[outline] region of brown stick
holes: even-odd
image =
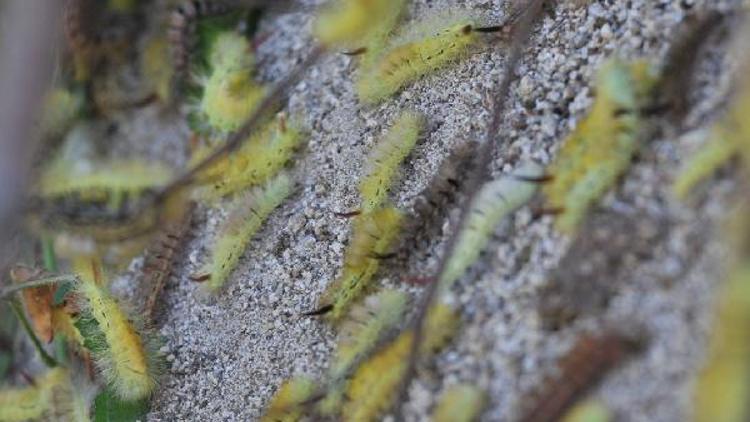
[[[526,45],[531,36],[534,25],[541,13],[545,0],[533,0],[526,7],[512,33],[512,42],[511,49],[504,67],[504,76],[497,90],[493,107],[492,119],[488,128],[485,142],[478,147],[478,161],[476,169],[469,178],[465,188],[470,194],[462,207],[456,230],[448,240],[445,251],[438,265],[436,280],[440,280],[440,275],[444,272],[448,260],[453,253],[457,243],[458,236],[465,223],[470,212],[470,205],[473,201],[481,183],[489,176],[491,164],[500,130],[500,125],[504,117],[506,102],[511,84],[516,78],[515,69],[522,56]],[[410,352],[404,379],[400,386],[398,394],[401,403],[405,403],[409,384],[415,374],[419,352],[424,336],[424,332],[427,313],[438,295],[440,282],[429,284],[412,323],[414,330],[414,339]],[[403,420],[403,408],[399,406],[396,416],[396,420]]]

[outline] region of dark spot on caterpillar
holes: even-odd
[[[208,273],[201,273],[199,274],[194,274],[189,276],[189,279],[192,281],[201,283],[211,279],[211,275]]]
[[[370,256],[371,258],[379,260],[386,260],[395,258],[398,255],[395,253],[382,254],[376,253],[371,253]]]
[[[354,56],[363,54],[367,52],[367,48],[365,47],[361,47],[356,49],[342,52],[340,53],[349,56]]]
[[[506,27],[503,25],[498,25],[494,26],[491,26],[475,28],[472,30],[474,31],[482,33],[491,33],[503,31]],[[467,34],[469,33],[467,32],[463,31]],[[470,28],[469,26],[470,30],[471,32],[471,26]]]
[[[334,306],[333,304],[329,304],[321,307],[315,310],[303,313],[302,315],[305,316],[318,316],[326,314],[331,311],[333,310]]]
[[[338,217],[345,218],[349,218],[361,215],[362,211],[360,210],[352,210],[354,211],[342,212],[334,212],[334,215]]]

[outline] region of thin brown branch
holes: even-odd
[[[160,190],[155,196],[155,201],[157,205],[163,201],[171,194],[187,186],[192,182],[196,175],[223,157],[238,149],[242,144],[257,127],[270,110],[285,97],[288,92],[301,78],[307,70],[315,64],[326,50],[321,46],[316,46],[307,58],[294,69],[288,76],[276,83],[241,127],[229,137],[222,147],[218,148],[211,154],[192,168],[188,170]],[[153,206],[150,202],[147,206]]]
[[[456,229],[448,240],[445,251],[439,263],[435,278],[439,280],[441,275],[445,270],[448,260],[454,252],[457,242],[458,235],[461,231],[470,212],[470,206],[473,202],[481,184],[487,179],[490,173],[490,166],[496,147],[500,142],[500,126],[504,118],[507,99],[511,84],[516,78],[516,67],[532,34],[534,26],[541,14],[545,0],[532,0],[527,6],[514,28],[512,34],[510,52],[504,67],[503,78],[495,93],[492,114],[492,118],[488,127],[485,142],[479,145],[477,154],[478,160],[476,168],[466,184],[465,191],[470,193],[470,197],[464,202],[456,225]],[[405,403],[410,383],[415,374],[419,356],[419,352],[424,336],[426,317],[430,308],[437,298],[440,286],[440,282],[435,282],[428,285],[413,321],[414,333],[414,338],[408,359],[406,372],[397,396],[401,404]],[[397,410],[396,420],[403,420],[402,405]]]

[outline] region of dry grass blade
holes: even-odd
[[[479,146],[477,155],[478,159],[476,169],[466,183],[465,190],[473,194],[464,202],[457,225],[459,227],[449,239],[444,253],[439,263],[437,272],[438,276],[445,270],[447,261],[457,244],[458,233],[466,220],[469,213],[469,206],[473,201],[481,183],[487,178],[500,126],[504,116],[506,102],[511,84],[516,78],[515,69],[522,56],[527,43],[531,37],[535,22],[541,15],[545,0],[534,0],[527,5],[524,13],[519,17],[512,33],[512,44],[504,69],[502,81],[496,91],[492,113],[492,119],[489,125],[485,142]],[[415,373],[420,346],[424,338],[426,316],[432,304],[436,300],[439,287],[439,283],[432,283],[428,286],[413,322],[414,332],[414,341],[410,350],[404,382],[400,385],[398,397],[404,402],[409,384]],[[397,420],[403,419],[400,407],[397,416]]]

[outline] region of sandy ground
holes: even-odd
[[[457,382],[478,383],[491,396],[483,421],[511,421],[580,332],[613,328],[645,332],[651,340],[643,354],[609,375],[593,393],[625,421],[682,421],[691,415],[691,388],[705,348],[723,251],[715,233],[734,186],[726,174],[701,187],[692,203],[680,203],[670,197],[670,183],[683,159],[699,146],[700,133],[716,117],[728,88],[726,47],[718,44],[703,55],[693,94],[695,106],[682,128],[658,123],[659,135],[647,143],[617,189],[606,197],[591,224],[606,227],[611,218],[622,218],[621,227],[648,227],[624,240],[625,248],[611,252],[617,263],[587,282],[607,299],[579,304],[581,316],[572,323],[551,331],[540,316],[539,305],[550,290],[565,293],[565,278],[555,271],[571,242],[553,231],[551,216],[535,220],[527,207],[501,226],[482,259],[461,280],[452,299],[459,304],[464,327],[454,342],[432,361],[409,388],[408,420],[425,420],[440,391]],[[223,212],[199,208],[190,240],[166,289],[157,324],[168,366],[148,417],[149,421],[198,420],[255,420],[282,381],[294,375],[318,376],[325,370],[336,336],[326,324],[299,315],[316,307],[317,297],[340,270],[350,224],[332,212],[357,208],[356,186],[365,154],[399,111],[409,108],[424,113],[429,121],[422,139],[403,167],[402,176],[392,195],[397,205],[408,210],[452,147],[471,140],[483,140],[488,118],[489,94],[500,78],[507,45],[487,46],[460,64],[421,80],[379,106],[360,107],[352,87],[353,58],[330,53],[295,86],[286,109],[309,133],[308,145],[295,164],[297,191],[271,218],[251,244],[223,292],[211,301],[200,300],[199,286],[187,278],[205,261],[209,243]],[[738,1],[634,0],[559,5],[544,18],[520,67],[520,82],[513,88],[494,168],[497,175],[511,170],[523,158],[549,164],[565,137],[592,104],[592,75],[607,56],[645,57],[659,64],[679,23],[689,14],[708,8],[735,8]],[[300,10],[264,18],[260,30],[269,37],[259,48],[259,79],[276,80],[311,51],[311,1]],[[188,137],[185,129],[167,124],[156,139],[149,125],[163,125],[156,110],[146,108],[122,119],[122,131],[131,139],[128,149],[163,155]],[[471,11],[487,22],[502,22],[512,4],[505,0],[413,0],[405,22],[451,8]],[[418,292],[419,288],[401,283],[408,276],[430,275],[445,239],[435,239],[412,267],[395,266],[380,273],[378,283]],[[140,262],[136,260],[123,280],[138,272]]]

